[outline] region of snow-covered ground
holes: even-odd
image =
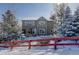
[[[27,37],[26,40],[35,40],[40,39],[44,39],[47,38],[45,39],[49,38],[53,38],[55,36],[49,35],[45,36],[39,36],[31,37]]]
[[[32,49],[28,50],[27,47],[17,47],[12,50],[12,51],[8,48],[0,48],[0,55],[79,55],[79,47],[77,46],[71,46],[73,47],[70,46],[68,47],[58,47],[58,50],[54,50],[53,47],[32,47]]]
[[[79,55],[79,46],[60,46],[56,47],[59,49],[56,50],[55,51],[53,46],[44,46],[46,47],[42,46],[44,47],[38,46],[40,47],[33,47],[29,50],[28,51],[28,47],[16,47],[12,49],[14,50],[10,50],[10,48],[0,48],[0,55]],[[53,36],[41,36],[39,37],[29,37],[29,39],[36,39],[39,38],[37,39],[44,38],[51,38]],[[66,40],[68,41],[62,41],[58,43],[74,43],[74,41]]]

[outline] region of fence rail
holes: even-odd
[[[53,38],[47,39],[49,38],[45,39],[47,38],[43,39],[41,39],[37,40],[39,39],[35,40],[20,40],[10,41],[6,42],[8,41],[4,42],[0,42],[0,44],[6,44],[4,46],[0,46],[1,47],[6,47],[6,48],[10,47],[11,49],[11,50],[15,47],[21,47],[19,46],[24,47],[28,46],[28,49],[31,49],[32,46],[54,46],[55,51],[57,48],[57,46],[64,46],[75,45],[79,45],[79,43],[59,43],[56,41],[61,40],[79,40],[79,36],[72,36],[74,37],[69,37],[57,38]],[[50,41],[48,42],[53,41],[55,43],[50,43],[52,44],[48,43],[50,44],[38,44],[34,45],[31,43],[35,42],[39,43],[40,42],[44,42],[45,41]],[[17,43],[28,43],[28,45],[21,45]]]

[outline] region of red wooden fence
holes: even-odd
[[[32,46],[54,46],[55,51],[57,48],[57,46],[61,46],[66,45],[66,46],[73,45],[79,45],[79,43],[62,43],[58,44],[57,41],[60,40],[79,40],[79,36],[74,36],[72,37],[68,37],[56,38],[45,39],[33,40],[19,40],[6,42],[0,42],[0,44],[5,44],[5,46],[0,46],[1,47],[10,47],[11,49],[11,51],[14,47],[18,47],[23,46],[21,47],[25,46],[28,46],[28,49],[31,49]],[[54,43],[49,44],[51,43],[47,44],[39,44],[33,45],[30,43],[34,42],[38,42],[36,43],[40,42],[44,42],[42,41],[54,41]],[[21,45],[18,43],[28,43],[28,45]]]

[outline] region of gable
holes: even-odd
[[[43,16],[39,18],[38,17],[38,21],[47,21]]]

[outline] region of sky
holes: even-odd
[[[17,4],[13,3],[3,3],[5,4],[1,3],[3,4],[0,3],[0,19],[2,19],[2,14],[3,14],[7,11],[5,10],[9,10],[8,9],[13,11],[13,12],[16,16],[17,19],[20,20],[26,19],[28,17],[39,17],[44,16],[45,18],[49,18],[51,14],[51,13],[54,9],[55,4],[53,3],[15,3]],[[73,12],[79,4],[73,3],[75,4],[72,3],[70,4],[69,5],[72,10]]]

